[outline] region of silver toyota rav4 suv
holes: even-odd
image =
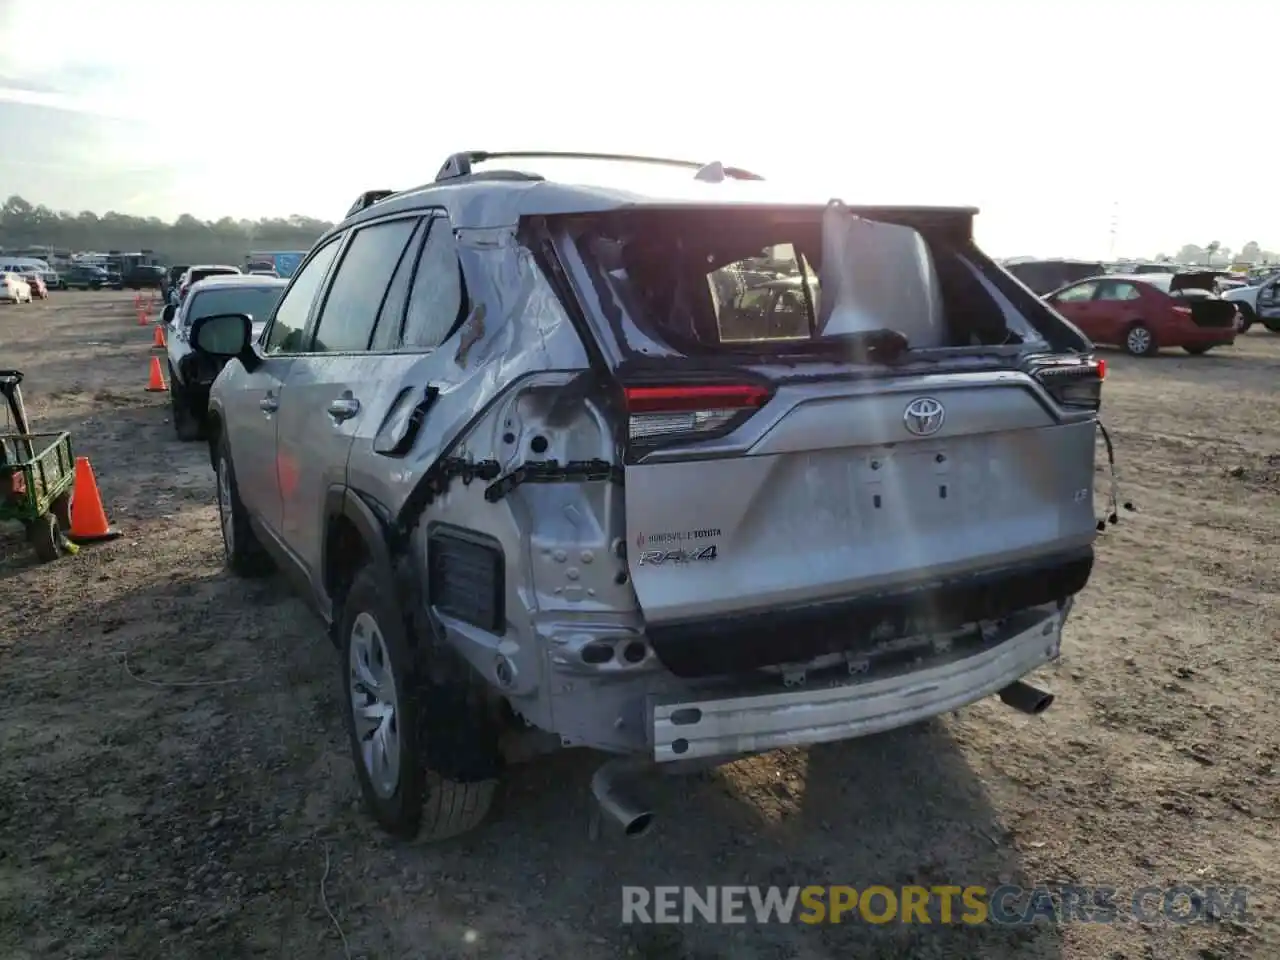
[[[1087,339],[976,248],[971,208],[858,207],[819,197],[805,203],[737,167],[671,161],[641,188],[617,156],[471,152],[452,155],[431,184],[402,192],[368,191],[311,250],[258,338],[245,315],[203,316],[192,328],[195,347],[228,362],[211,389],[209,435],[227,563],[239,575],[281,568],[314,604],[339,650],[354,763],[370,813],[394,835],[444,838],[478,825],[504,765],[534,746],[584,746],[613,755],[592,780],[598,810],[638,835],[652,818],[634,794],[637,768],[699,767],[770,749],[851,738],[914,723],[992,695],[1033,714],[1053,699],[1021,678],[1058,656],[1064,623],[1093,566],[1095,436],[1104,370]],[[593,184],[558,182],[521,169],[473,169],[488,160],[576,157],[602,174]]]

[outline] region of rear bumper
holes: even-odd
[[[993,694],[1046,663],[1058,658],[1062,629],[1072,604],[1068,600],[1057,613],[1019,616],[979,652],[921,669],[826,689],[818,687],[791,692],[725,696],[713,699],[652,699],[647,717],[655,762],[721,757],[855,738],[905,726],[954,710]]]
[[[739,674],[783,663],[799,663],[830,654],[869,649],[882,639],[944,632],[977,622],[990,622],[1075,596],[1088,584],[1094,560],[1092,547],[1083,547],[1048,557],[913,585],[891,591],[857,595],[852,598],[673,623],[646,624],[645,632],[659,661],[674,675],[685,678],[704,678]]]

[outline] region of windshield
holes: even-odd
[[[264,323],[271,314],[284,289],[283,285],[273,286],[240,286],[199,292],[193,300],[184,320],[184,326],[189,328],[195,319],[221,314],[238,313],[248,314],[255,323]]]

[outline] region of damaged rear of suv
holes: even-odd
[[[1095,436],[1104,370],[1087,339],[984,255],[972,241],[973,210],[783,203],[747,172],[710,164],[664,193],[566,185],[519,172],[474,172],[470,164],[500,155],[460,154],[420,191],[366,193],[338,232],[411,211],[430,211],[432,226],[406,228],[360,369],[376,370],[376,386],[348,385],[339,424],[364,417],[336,464],[294,465],[335,477],[312,529],[262,514],[228,485],[223,528],[299,569],[342,650],[353,748],[369,808],[393,832],[450,836],[479,823],[513,743],[589,747],[618,756],[592,780],[599,806],[632,835],[647,828],[652,814],[628,793],[622,774],[683,761],[718,764],[751,752],[851,738],[914,723],[994,694],[1026,712],[1039,713],[1053,699],[1021,679],[1058,656],[1064,623],[1093,566]],[[429,353],[398,352],[384,321],[407,330],[396,277],[442,227],[457,262],[455,319]],[[214,458],[222,494],[236,424],[228,394],[243,384],[231,371],[214,386]],[[320,337],[343,270],[328,256],[302,340]],[[299,359],[277,394],[283,418]],[[226,349],[258,369],[259,347]]]

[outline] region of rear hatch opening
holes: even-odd
[[[1189,310],[1193,322],[1200,327],[1229,329],[1234,327],[1238,310],[1233,302],[1222,299],[1218,294],[1218,273],[1208,271],[1189,271],[1173,275],[1169,283],[1169,294],[1182,306]]]
[[[850,209],[835,201],[825,207],[636,208],[548,221],[539,252],[619,388],[619,446],[624,453],[627,563],[651,640],[661,660],[678,673],[703,675],[805,659],[856,646],[851,631],[883,639],[917,634],[929,624],[946,629],[1069,598],[1088,577],[1095,526],[1092,497],[1095,427],[1105,369],[1087,339],[986,257],[972,241],[972,211]],[[799,623],[811,628],[813,642],[796,639]]]
[[[1041,306],[973,245],[969,211],[860,211],[834,202],[825,208],[760,208],[638,209],[570,218],[565,224],[574,255],[581,258],[590,299],[598,302],[620,363],[679,358],[719,365],[777,360],[794,363],[817,360],[867,361],[867,340],[907,341],[903,349],[923,354],[940,349],[1017,347],[1036,340],[1056,349],[1088,350],[1088,342],[1064,333]]]

